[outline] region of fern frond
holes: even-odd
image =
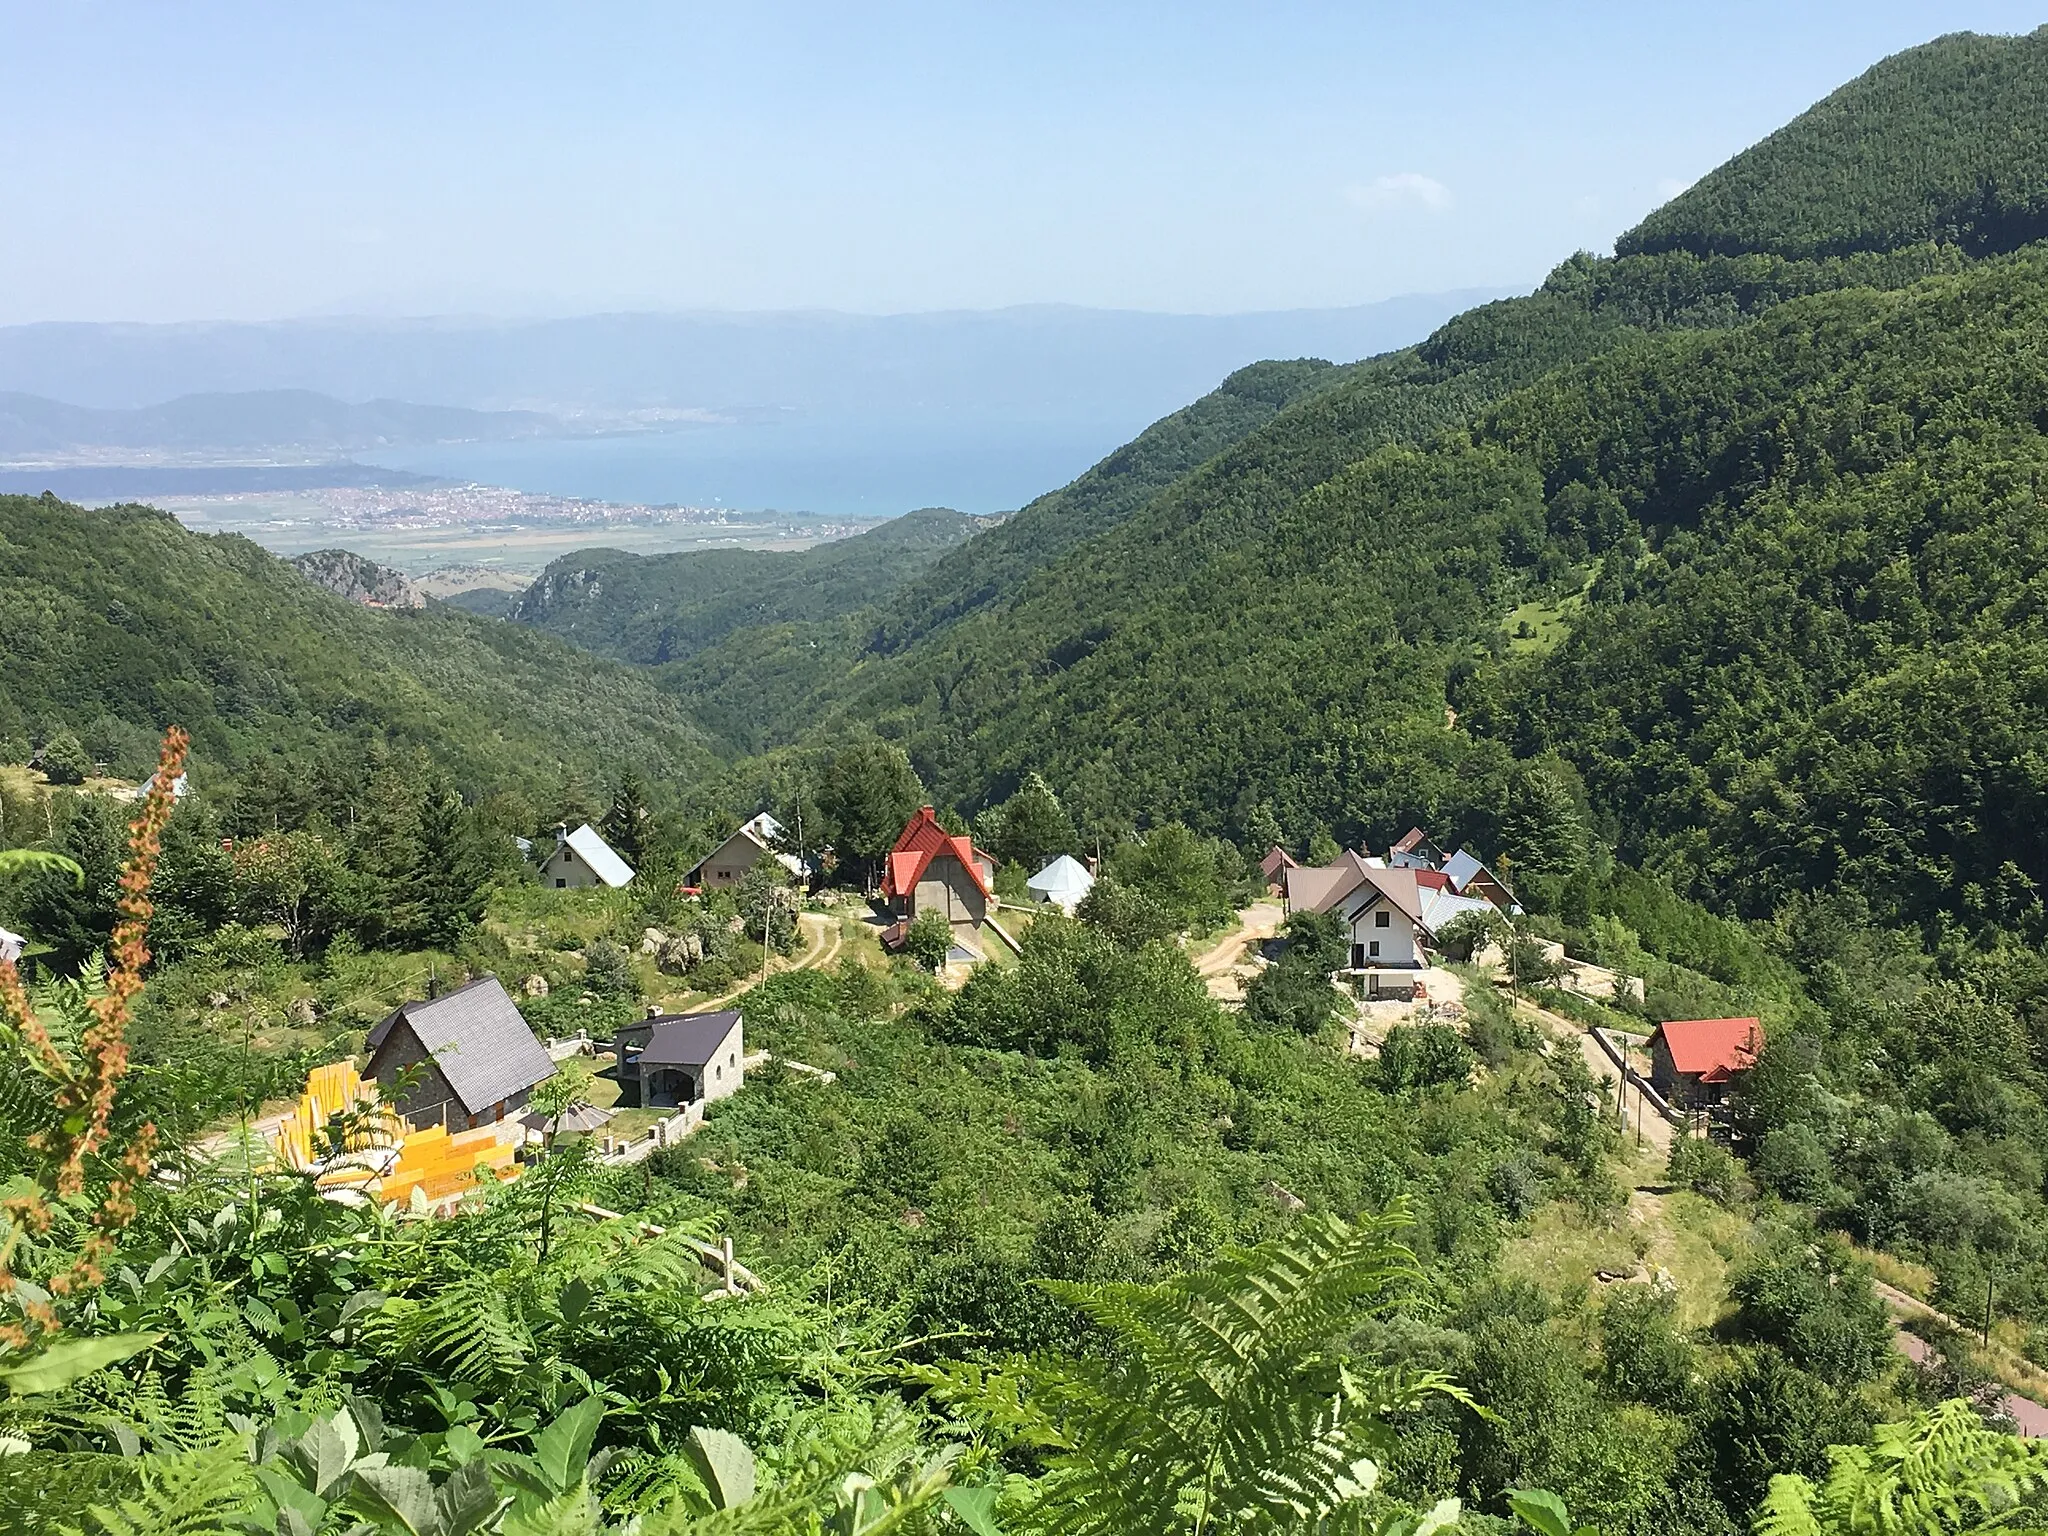
[[[246,1506],[253,1492],[253,1475],[243,1446],[233,1442],[207,1450],[145,1459],[140,1466],[141,1490],[137,1496],[121,1500],[116,1507],[91,1505],[91,1514],[104,1536],[220,1536],[231,1516]]]
[[[1957,1399],[1903,1422],[1877,1426],[1869,1446],[1832,1447],[1830,1473],[1819,1486],[1801,1477],[1775,1477],[1754,1526],[1758,1536],[1825,1536],[1851,1532],[1885,1536],[1920,1536],[1924,1533],[1975,1532],[2008,1527],[2027,1503],[2048,1489],[2048,1444],[1997,1433],[1986,1427],[1966,1400]]]

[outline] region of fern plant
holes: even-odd
[[[991,1368],[965,1364],[913,1369],[913,1376],[1006,1444],[1037,1451],[1048,1471],[1025,1518],[1031,1528],[1080,1536],[1222,1536],[1226,1533],[1385,1529],[1373,1513],[1379,1461],[1392,1446],[1387,1420],[1435,1393],[1469,1401],[1445,1376],[1361,1366],[1342,1357],[1332,1344],[1420,1274],[1412,1254],[1396,1236],[1411,1220],[1401,1205],[1353,1224],[1332,1216],[1306,1217],[1289,1237],[1229,1253],[1208,1270],[1152,1285],[1044,1283],[1047,1290],[1090,1318],[1111,1342],[1107,1358],[1028,1358]],[[1445,1505],[1421,1522],[1432,1529],[1455,1517],[1455,1505]]]
[[[1821,1483],[1791,1473],[1775,1476],[1753,1526],[1757,1536],[1974,1536],[1978,1533],[2040,1532],[2048,1523],[2042,1500],[2048,1492],[2048,1443],[2024,1440],[1988,1429],[1966,1401],[1957,1398],[1904,1422],[1877,1426],[1869,1445],[1831,1447],[1829,1476]]]

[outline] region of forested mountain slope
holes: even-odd
[[[244,538],[191,534],[167,515],[137,506],[89,511],[47,498],[0,498],[0,738],[38,741],[62,727],[78,733],[94,752],[133,774],[153,760],[156,736],[173,721],[191,730],[201,774],[268,752],[310,754],[373,738],[395,748],[423,748],[471,785],[501,783],[542,770],[592,772],[630,761],[653,773],[702,771],[712,760],[700,732],[648,678],[544,636],[437,606],[421,612],[375,612],[335,597]]]
[[[1348,371],[1318,360],[1255,363],[1230,375],[1216,390],[1157,423],[1066,486],[1041,496],[1012,516],[943,559],[890,603],[877,627],[876,647],[894,651],[1012,593],[1023,578],[1075,545],[1117,526],[1140,510],[1159,490],[1246,437],[1293,401],[1336,384]]]
[[[1981,261],[1960,245],[1924,240],[1845,256],[1701,255],[1685,250],[1566,262],[1538,294],[1469,311],[1417,349],[1343,371],[1095,537],[1029,569],[1013,593],[899,649],[889,628],[862,659],[808,694],[714,652],[676,680],[714,718],[754,710],[768,737],[869,724],[902,741],[927,779],[966,808],[1039,769],[1087,824],[1108,828],[1181,818],[1238,836],[1262,806],[1292,835],[1382,836],[1421,818],[1487,839],[1515,758],[1549,750],[1580,766],[1630,855],[1666,862],[1692,890],[1761,911],[1785,892],[1838,881],[1899,916],[2030,901],[2027,882],[2048,879],[2048,852],[2018,825],[2032,814],[2041,727],[2032,621],[2048,281],[2036,250]],[[1881,68],[1899,112],[1944,112],[1951,84],[1989,50],[2025,96],[2048,72],[2039,40],[1942,39]],[[2044,168],[1992,116],[1972,120],[2014,178]],[[1844,182],[1832,208],[1799,198],[1815,218],[1848,219],[1862,194]],[[1935,196],[1952,156],[1899,196]],[[1937,731],[1944,698],[1966,717]],[[1563,623],[1579,635],[1544,659]]]
[[[1199,432],[1171,418],[1132,445],[1142,483],[1120,486],[1087,477],[1018,515],[1019,532],[993,531],[1000,542],[984,565],[978,538],[933,572],[934,582],[905,590],[859,654],[808,653],[746,631],[670,674],[674,684],[706,723],[755,748],[793,739],[823,722],[859,720],[903,731],[906,715],[945,717],[1018,698],[1021,685],[1062,672],[1100,643],[1116,613],[1167,581],[1206,549],[1262,537],[1274,512],[1380,444],[1421,437],[1464,419],[1473,409],[1567,361],[1592,355],[1626,333],[1621,321],[1580,302],[1543,294],[1481,306],[1452,321],[1421,346],[1339,370],[1296,364],[1313,387],[1293,390],[1263,424],[1235,434]],[[951,782],[972,763],[960,740],[925,731],[917,746],[942,782]],[[1075,541],[1074,511],[1101,530]],[[1191,471],[1175,475],[1175,462],[1208,450]]]
[[[2048,26],[2021,38],[1956,34],[1888,58],[1709,175],[1616,242],[1618,255],[1680,250],[1702,255],[1759,252],[1808,257],[1888,250],[1931,239],[1954,244],[1975,255],[2003,251],[2048,236]]]
[[[539,628],[598,653],[636,662],[657,664],[686,657],[743,627],[832,620],[884,600],[945,552],[969,539],[987,521],[943,508],[924,508],[864,532],[798,552],[712,549],[643,557],[603,548],[576,551],[553,562],[521,597],[509,616],[517,623]]]

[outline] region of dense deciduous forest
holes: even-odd
[[[1074,483],[942,554],[943,526],[894,567],[855,541],[721,592],[622,556],[549,627],[658,668],[620,667],[520,624],[350,608],[240,541],[196,539],[157,514],[0,499],[0,923],[23,929],[51,980],[0,996],[0,1145],[9,1223],[0,1253],[0,1512],[27,1531],[1291,1531],[1625,1533],[1968,1531],[2041,1525],[2048,1460],[2007,1433],[2008,1391],[2048,1386],[2048,1014],[2041,537],[2048,449],[2048,259],[2037,246],[2048,42],[1950,37],[1884,63],[1529,297],[1481,307],[1388,358],[1247,368]],[[232,1134],[408,998],[458,976],[497,976],[539,1035],[614,1031],[644,1005],[737,1002],[764,1061],[690,1140],[617,1167],[590,1136],[555,1135],[518,1180],[442,1218],[323,1200]],[[1263,888],[1258,853],[1382,849],[1412,823],[1486,851],[1526,904],[1499,978],[1461,967],[1462,1009],[1365,1036],[1328,978],[1343,932],[1299,913],[1239,1004],[1203,964]],[[763,861],[735,891],[684,895],[682,872],[762,807],[858,888],[924,802],[999,855],[998,893],[1054,853],[1100,854],[1100,878],[1076,916],[1033,915],[1015,950],[950,986]],[[1581,1032],[1734,1015],[1762,1021],[1763,1053],[1732,1096],[1724,1141],[1625,1136]],[[513,839],[596,821],[643,874],[623,891],[542,891]],[[132,848],[95,769],[140,779],[172,719],[194,732],[193,795],[149,800]],[[1569,995],[1537,939],[1644,983],[1640,1000]],[[762,1291],[712,1287],[692,1245],[729,1239]],[[547,1091],[557,1113],[593,1088],[573,1069]],[[146,867],[153,957],[136,948]]]
[[[512,607],[510,618],[621,660],[655,665],[691,655],[739,630],[786,624],[823,625],[887,598],[945,552],[972,538],[981,521],[940,507],[906,513],[866,532],[796,553],[716,549],[642,558],[603,549],[581,551],[554,561]]]
[[[166,514],[137,506],[88,511],[44,498],[0,497],[0,633],[8,684],[0,694],[0,756],[17,763],[49,738],[71,733],[113,771],[131,778],[148,771],[162,722],[182,721],[195,737],[200,778],[267,754],[287,751],[313,757],[346,744],[376,741],[397,749],[421,748],[472,783],[499,783],[541,768],[555,776],[630,759],[670,777],[702,773],[716,762],[703,733],[680,707],[642,675],[515,626],[489,623],[444,607],[395,615],[366,610],[319,590],[293,567],[240,537],[196,538]]]

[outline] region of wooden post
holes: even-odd
[[[720,1253],[724,1288],[729,1295],[737,1296],[739,1291],[734,1281],[734,1246],[732,1237],[728,1234],[722,1237],[720,1245]]]

